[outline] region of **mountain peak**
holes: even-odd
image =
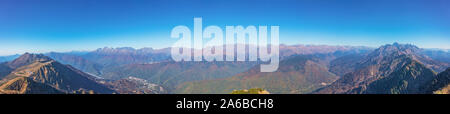
[[[379,47],[382,49],[396,49],[401,51],[408,50],[416,51],[420,49],[420,48],[417,47],[417,46],[410,44],[400,44],[396,42],[392,44],[387,44],[383,46]]]
[[[16,59],[8,63],[9,66],[13,68],[15,68],[25,65],[30,64],[36,61],[48,61],[52,60],[52,59],[42,54],[33,54],[26,52],[28,53],[25,53]]]
[[[392,44],[387,44],[380,47],[371,53],[372,56],[390,56],[407,55],[413,55],[420,51],[421,49],[414,45],[410,44],[400,44],[396,42]]]

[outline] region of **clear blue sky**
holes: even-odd
[[[280,25],[280,42],[286,44],[313,44],[369,46],[374,47],[393,42],[410,43],[425,48],[441,48],[450,49],[450,1],[446,0],[0,0],[0,55],[8,55],[17,53],[30,52],[39,53],[53,51],[92,50],[103,47],[129,47],[140,48],[145,47],[164,48],[172,45],[176,40],[169,37],[171,29],[178,25],[185,25],[192,27],[194,17],[202,17],[204,27],[210,25],[217,25],[223,28],[227,25],[269,25]]]

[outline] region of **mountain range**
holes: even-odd
[[[449,67],[449,63],[435,61],[420,53],[417,53],[421,50],[417,47],[409,44],[403,45],[395,43],[391,45],[389,44],[381,47],[366,55],[354,63],[347,63],[350,64],[354,64],[355,70],[346,74],[335,82],[325,87],[318,90],[313,93],[353,93],[358,94],[365,93],[372,94],[376,93],[393,94],[397,93],[400,94],[406,94],[410,93],[417,94],[426,92],[426,86],[429,86],[429,82],[435,78],[436,74],[435,70],[438,71]]]
[[[3,62],[11,61],[15,59],[21,55],[19,54],[14,54],[16,55],[4,56],[0,56],[0,63]]]
[[[209,62],[176,62],[171,60],[170,53],[170,48],[157,49],[147,48],[136,49],[128,47],[118,48],[100,48],[94,51],[76,52],[53,52],[41,54],[32,54],[28,53],[0,58],[4,62],[0,64],[0,93],[24,94],[45,93],[92,93],[109,94],[113,93],[124,94],[155,94],[178,93],[231,93],[236,90],[246,90],[254,88],[264,89],[271,93],[296,94],[415,94],[448,93],[449,87],[450,52],[444,50],[432,49],[423,49],[410,44],[401,44],[395,43],[385,45],[378,48],[372,48],[360,46],[297,45],[280,45],[280,60],[279,69],[275,72],[266,73],[258,71],[260,62],[225,62],[221,61]]]

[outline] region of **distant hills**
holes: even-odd
[[[156,49],[148,48],[136,49],[128,47],[118,48],[100,48],[93,51],[60,53],[54,52],[39,54],[26,53],[22,55],[17,55],[0,57],[0,93],[26,94],[45,93],[72,93],[87,94],[91,93],[146,94],[187,93],[231,93],[235,90],[250,90],[256,88],[274,93],[293,94],[306,94],[310,93],[321,94],[418,94],[447,93],[450,87],[449,82],[450,52],[438,49],[423,49],[413,45],[393,43],[385,45],[375,49],[361,46],[296,45],[280,45],[280,62],[279,69],[275,72],[267,73],[259,72],[259,62],[175,62],[170,59],[170,48]]]
[[[234,90],[230,93],[233,94],[269,94],[271,93],[266,90],[259,88],[250,88],[252,89],[238,90]]]
[[[307,58],[300,56],[284,59],[280,64],[280,68],[277,72],[271,73],[263,73],[250,70],[229,78],[192,82],[179,86],[177,92],[188,93],[226,93],[235,89],[244,88],[263,88],[274,93],[306,93],[347,94],[351,93],[356,94],[390,94],[431,93],[429,89],[432,80],[436,80],[436,72],[449,67],[448,63],[434,60],[423,53],[423,50],[413,45],[393,43],[383,46],[367,53],[359,53],[343,55],[330,61],[328,65],[318,63],[328,63],[326,62],[319,62],[327,59],[321,59]],[[332,77],[336,75],[341,76],[337,81],[331,79],[338,79]],[[326,69],[329,65],[330,69]],[[438,82],[442,82],[441,78]]]

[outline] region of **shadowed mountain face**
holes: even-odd
[[[280,56],[285,57],[287,57],[293,55],[301,55],[320,54],[340,53],[348,53],[346,54],[353,53],[365,53],[365,52],[373,50],[373,49],[367,47],[357,46],[338,46],[318,45],[294,45],[290,46],[284,45],[280,45]]]
[[[448,69],[438,74],[431,82],[432,83],[428,85],[430,86],[428,87],[426,92],[429,93],[434,92],[432,93],[439,94],[450,94],[450,68],[446,68]]]
[[[0,87],[0,93],[13,94],[38,94],[61,93],[113,93],[114,91],[96,82],[93,77],[74,68],[70,66],[64,65],[49,58],[41,54],[30,54],[26,53],[20,57],[15,60],[6,64],[13,70],[3,79],[3,83]]]
[[[68,64],[84,72],[93,74],[94,75],[101,75],[101,70],[103,66],[99,64],[88,60],[80,56],[73,54],[69,54],[52,52],[45,54],[45,55],[50,57],[55,60],[64,64]]]
[[[314,93],[391,93],[389,94],[398,93],[402,94],[413,93],[423,93],[427,83],[429,83],[436,75],[434,71],[429,68],[442,69],[441,63],[436,62],[433,60],[429,59],[424,56],[417,53],[420,49],[412,45],[403,45],[395,43],[392,45],[386,45],[379,48],[364,57],[356,63],[356,70],[346,74],[341,78],[332,84],[317,91]]]
[[[8,66],[7,63],[0,63],[0,79],[1,79],[8,75],[13,69]]]
[[[0,56],[0,63],[5,62],[11,61],[15,59],[21,55],[17,54],[16,55],[4,56]]]
[[[332,73],[328,72],[326,65],[320,64],[318,61],[318,59],[311,56],[306,56],[300,55],[287,58],[280,62],[280,66],[278,71],[269,73],[261,72],[259,70],[259,66],[254,67],[248,71],[241,73],[229,78],[210,80],[201,81],[186,83],[177,87],[176,93],[229,93],[235,90],[255,88],[263,88],[273,93],[307,93],[324,86],[339,78]]]

